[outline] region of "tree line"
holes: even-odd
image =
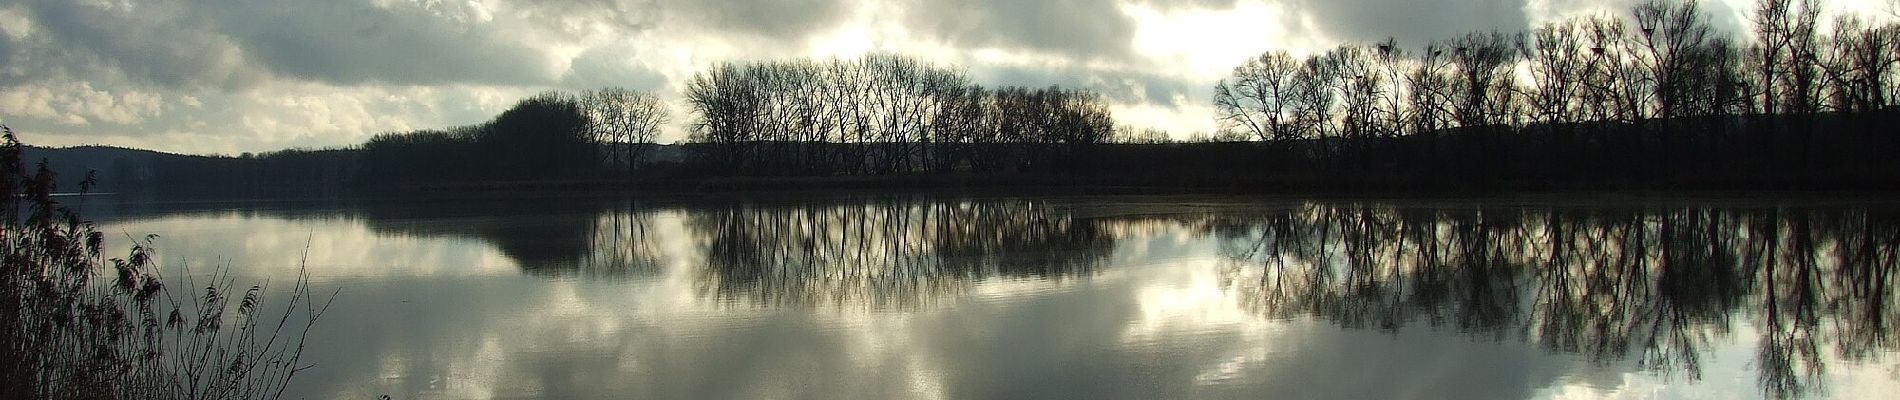
[[[1107,141],[1115,130],[1104,99],[1091,92],[1063,88],[981,87],[959,70],[900,55],[878,54],[853,59],[795,60],[718,64],[694,76],[686,85],[683,98],[690,113],[684,165],[641,172],[660,127],[671,121],[665,104],[651,93],[612,88],[579,93],[547,92],[525,99],[485,124],[376,135],[361,146],[361,175],[366,184],[404,185],[444,182],[577,180],[652,177],[885,175],[919,173],[1049,173],[1074,170],[1091,145]]]
[[[1715,29],[1697,1],[1649,0],[1634,7],[1626,18],[1595,16],[1550,23],[1522,33],[1474,32],[1454,39],[1432,42],[1414,54],[1392,39],[1370,44],[1349,44],[1303,58],[1284,51],[1268,51],[1241,64],[1215,88],[1215,102],[1227,129],[1261,141],[1386,137],[1443,131],[1447,129],[1610,122],[1661,128],[1678,118],[1753,114],[1807,116],[1826,112],[1861,113],[1892,108],[1896,89],[1895,66],[1900,60],[1900,23],[1874,25],[1853,14],[1836,17],[1832,33],[1822,32],[1819,0],[1760,0],[1752,18],[1756,26],[1751,46]]]
[[[376,135],[361,146],[360,160],[365,180],[374,183],[411,184],[427,182],[552,180],[594,177],[613,172],[630,175],[668,117],[664,104],[653,94],[618,88],[607,88],[574,94],[555,91],[546,92],[524,99],[488,122],[469,126]]]
[[[932,172],[1058,171],[1068,169],[1088,146],[1105,141],[1114,129],[1105,102],[1096,93],[1052,87],[1037,89],[1014,87],[991,89],[970,83],[970,78],[958,70],[899,55],[876,54],[854,59],[804,60],[720,64],[695,76],[686,86],[684,97],[694,116],[690,126],[695,158],[721,174],[758,175],[877,175]]]
[[[1900,147],[1878,127],[1895,122],[1896,64],[1900,64],[1900,23],[1874,24],[1853,15],[1835,16],[1829,30],[1818,0],[1759,0],[1752,13],[1752,43],[1716,29],[1697,1],[1648,0],[1621,17],[1602,15],[1549,23],[1521,33],[1475,32],[1408,51],[1393,39],[1367,44],[1349,44],[1301,58],[1284,51],[1269,51],[1239,65],[1213,89],[1221,121],[1230,138],[1271,143],[1269,169],[1285,172],[1316,171],[1331,175],[1364,176],[1401,172],[1445,178],[1569,180],[1602,179],[1655,182],[1688,177],[1703,179],[1741,176],[1766,176],[1863,178],[1870,167],[1891,178],[1894,165],[1884,155]]]

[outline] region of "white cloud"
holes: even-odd
[[[0,113],[56,121],[63,125],[85,127],[96,124],[121,125],[136,125],[161,112],[163,108],[163,98],[154,93],[123,89],[109,90],[97,89],[87,82],[60,82],[47,84],[19,86],[0,94]]]
[[[851,57],[870,52],[899,52],[966,68],[980,84],[1034,86],[1061,85],[1102,91],[1115,105],[1120,122],[1174,131],[1178,137],[1212,127],[1209,89],[1240,60],[1270,48],[1313,53],[1338,43],[1396,36],[1404,46],[1419,46],[1452,33],[1475,29],[1514,29],[1576,13],[1625,8],[1630,0],[1461,0],[1446,2],[1370,2],[1366,0],[1064,0],[1055,2],[906,0],[697,1],[693,0],[154,0],[139,2],[27,0],[0,5],[0,114],[32,143],[56,145],[103,143],[193,153],[256,151],[355,144],[374,133],[481,122],[525,95],[544,90],[617,86],[656,91],[674,100],[682,82],[713,63],[798,57]],[[1716,0],[1725,16],[1749,9],[1749,0]],[[1880,10],[1876,0],[1838,0],[1843,9]],[[684,138],[676,125],[662,140]]]

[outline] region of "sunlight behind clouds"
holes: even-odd
[[[1150,5],[1136,4],[1127,7],[1138,26],[1132,45],[1134,49],[1154,63],[1173,67],[1185,75],[1204,80],[1216,79],[1227,74],[1236,65],[1248,58],[1268,50],[1284,50],[1298,54],[1309,54],[1322,48],[1328,43],[1289,23],[1290,17],[1285,6],[1254,1],[1237,2],[1232,9],[1158,9]]]
[[[253,1],[169,0],[133,3],[26,0],[0,4],[0,116],[34,145],[108,144],[186,153],[260,152],[285,148],[351,146],[376,133],[477,123],[524,96],[546,90],[574,91],[610,86],[654,91],[675,105],[674,125],[664,129],[661,142],[682,140],[689,117],[678,104],[683,82],[713,64],[802,57],[847,58],[870,53],[900,53],[963,67],[983,86],[1074,87],[1102,92],[1119,111],[1119,124],[1167,130],[1179,139],[1215,126],[1207,111],[1214,83],[1244,59],[1270,49],[1312,54],[1343,42],[1395,37],[1408,49],[1467,30],[1513,30],[1583,14],[1623,15],[1634,0],[1471,0],[1383,3],[1366,0],[1214,0],[1175,2],[1139,0],[982,1],[906,0],[693,1],[689,0],[257,0]],[[1743,26],[1752,0],[1708,0],[1704,5],[1727,27]],[[1828,0],[1831,9],[1893,19],[1892,3],[1880,0]]]

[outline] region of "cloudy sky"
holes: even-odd
[[[1180,137],[1215,129],[1209,95],[1215,82],[1244,58],[1273,48],[1305,53],[1344,42],[1398,37],[1406,47],[1480,28],[1515,30],[1568,15],[1624,9],[1628,0],[706,0],[0,0],[0,118],[33,145],[109,144],[187,153],[225,153],[351,145],[377,133],[482,122],[525,95],[549,89],[575,90],[611,86],[654,91],[675,100],[682,82],[697,71],[716,62],[807,57],[848,57],[870,52],[896,52],[961,66],[983,85],[1067,86],[1089,88],[1108,95],[1119,123],[1165,129]],[[1737,25],[1751,0],[1704,1],[1720,25]],[[1887,0],[1832,0],[1837,6],[1867,7]],[[684,137],[675,127],[661,141]],[[675,120],[689,119],[676,105]]]

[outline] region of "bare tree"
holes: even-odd
[[[1643,87],[1637,80],[1641,68],[1630,61],[1633,57],[1626,45],[1628,37],[1625,24],[1619,19],[1603,17],[1592,17],[1584,20],[1588,29],[1587,40],[1591,54],[1591,61],[1587,63],[1584,87],[1589,119],[1598,121],[1632,122],[1644,117],[1641,111]]]
[[[1377,114],[1377,99],[1384,95],[1384,77],[1376,69],[1375,61],[1367,48],[1359,45],[1347,45],[1336,48],[1320,57],[1334,72],[1333,89],[1341,105],[1341,118],[1339,122],[1340,136],[1355,139],[1367,138],[1374,135],[1379,121]]]
[[[712,144],[714,164],[729,168],[742,168],[741,164],[746,158],[741,144],[758,140],[755,129],[758,112],[766,102],[756,86],[746,82],[746,69],[736,64],[719,64],[694,76],[687,84],[684,94],[689,106],[693,109],[697,118],[691,125],[691,139],[697,142]]]
[[[1833,109],[1848,112],[1863,112],[1875,110],[1887,105],[1890,100],[1888,90],[1897,61],[1893,52],[1896,42],[1900,42],[1900,23],[1875,27],[1866,25],[1863,20],[1855,16],[1848,16],[1836,22],[1834,34],[1830,38],[1831,46],[1820,64],[1831,89],[1828,96]]]
[[[1271,51],[1250,59],[1234,69],[1233,76],[1220,82],[1215,88],[1215,102],[1221,113],[1220,119],[1231,129],[1239,129],[1260,140],[1288,140],[1298,137],[1298,131],[1292,117],[1294,75],[1299,71],[1300,65],[1292,56],[1283,51]]]
[[[1821,8],[1817,0],[1802,0],[1800,9],[1793,11],[1789,17],[1789,24],[1786,30],[1782,31],[1783,41],[1787,43],[1787,55],[1790,62],[1785,69],[1784,83],[1787,108],[1785,112],[1800,115],[1810,115],[1820,111],[1820,89],[1821,81],[1818,56],[1820,44],[1818,28]]]
[[[610,87],[584,92],[580,96],[580,100],[591,121],[589,129],[590,136],[596,144],[605,148],[600,157],[603,164],[622,164],[630,177],[654,142],[662,125],[669,123],[669,115],[665,105],[655,94],[616,87]]]
[[[721,65],[700,73],[687,83],[686,98],[695,118],[691,140],[705,145],[696,154],[736,173],[795,174],[891,174],[942,170],[949,164],[994,166],[998,163],[976,161],[971,152],[974,144],[1006,142],[1020,144],[1093,144],[1106,138],[1111,129],[1104,104],[1091,93],[1053,88],[1040,90],[1012,89],[990,92],[973,86],[964,72],[897,55],[874,54],[856,58],[825,61],[795,60]]]
[[[1426,47],[1413,69],[1406,75],[1407,97],[1410,107],[1410,113],[1407,123],[1413,133],[1429,133],[1448,127],[1451,113],[1451,89],[1453,85],[1452,65],[1449,57],[1445,55],[1446,49],[1443,44],[1431,44]]]
[[[930,168],[939,172],[947,172],[961,167],[976,168],[975,153],[982,143],[990,143],[993,131],[987,130],[989,113],[987,107],[989,92],[975,85],[966,84],[959,87],[952,87],[946,82],[933,95],[939,103],[930,122],[932,134],[931,161]]]
[[[1788,37],[1784,32],[1789,30],[1790,0],[1759,0],[1751,17],[1755,27],[1755,37],[1757,41],[1754,59],[1759,77],[1754,81],[1760,96],[1761,112],[1768,114],[1780,113],[1780,94],[1777,84],[1783,73],[1781,69],[1787,60]]]
[[[1338,78],[1338,71],[1325,57],[1310,57],[1302,62],[1301,67],[1293,76],[1292,94],[1289,98],[1292,102],[1295,115],[1293,128],[1297,138],[1322,138],[1328,136],[1334,121],[1334,110],[1337,100],[1332,91]]]
[[[1578,122],[1582,113],[1577,110],[1582,105],[1578,101],[1582,92],[1592,54],[1585,46],[1585,28],[1574,21],[1549,24],[1538,28],[1531,35],[1532,41],[1519,41],[1519,50],[1529,62],[1530,81],[1523,96],[1529,102],[1536,121],[1547,124],[1564,124]]]
[[[1646,98],[1650,115],[1665,120],[1692,114],[1697,105],[1718,104],[1714,91],[1723,84],[1720,70],[1728,60],[1726,41],[1716,38],[1695,0],[1682,1],[1650,0],[1634,8],[1634,17],[1640,29],[1636,61],[1644,67],[1642,80],[1649,88]]]
[[[1374,113],[1383,115],[1375,129],[1381,137],[1395,137],[1404,133],[1408,111],[1406,103],[1408,96],[1405,92],[1406,64],[1412,61],[1394,38],[1389,38],[1384,41],[1375,43],[1371,49],[1374,50],[1375,73],[1380,76],[1376,93],[1380,100],[1374,108]]]
[[[1512,106],[1510,92],[1513,82],[1511,67],[1515,61],[1510,38],[1502,33],[1494,31],[1486,33],[1474,32],[1452,41],[1449,47],[1453,48],[1451,56],[1458,69],[1460,79],[1454,89],[1456,94],[1455,117],[1461,126],[1474,127],[1506,123],[1511,117],[1508,112]]]

